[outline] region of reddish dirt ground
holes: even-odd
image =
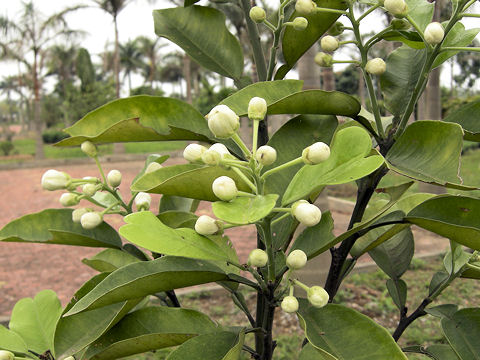
[[[56,291],[63,304],[67,303],[76,290],[96,272],[81,263],[82,258],[93,256],[99,249],[54,245],[11,243],[0,243],[0,316],[8,316],[15,302],[24,297],[33,297],[39,290],[50,289]],[[50,168],[40,167],[36,168],[0,171],[0,201],[2,208],[0,215],[0,228],[12,220],[26,214],[36,212],[46,208],[57,208],[61,207],[58,201],[61,191],[51,192],[41,189],[40,180],[43,173]],[[255,244],[255,230],[253,226],[227,230],[237,251],[241,261],[245,261],[248,254]],[[133,161],[132,162],[108,163],[104,165],[104,171],[119,169],[123,175],[121,190],[123,194],[128,195],[128,186],[136,174],[143,166],[143,162]],[[98,171],[93,163],[58,167],[57,170],[66,171],[73,177],[98,176]],[[435,246],[426,232],[422,232],[421,241],[417,242],[417,252],[426,253],[438,250],[438,242]],[[348,215],[336,211],[333,215],[335,222],[335,231],[337,235],[345,229],[348,219]],[[123,224],[121,217],[110,217],[106,220],[116,228]],[[199,207],[199,214],[210,212],[209,205],[205,203]],[[158,206],[159,196],[153,196],[152,210]],[[167,164],[175,164],[179,160],[169,160]]]

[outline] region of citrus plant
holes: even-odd
[[[48,170],[42,178],[42,187],[50,191],[63,190],[59,203],[66,207],[83,205],[74,209],[49,209],[14,220],[0,231],[0,241],[70,245],[106,248],[83,263],[100,272],[82,286],[63,310],[54,292],[45,290],[32,299],[21,299],[13,309],[9,327],[0,327],[0,359],[113,359],[174,346],[167,359],[235,360],[245,355],[262,360],[275,358],[276,341],[272,334],[275,315],[280,311],[296,313],[305,336],[299,359],[406,359],[408,353],[417,352],[438,360],[477,359],[480,355],[480,308],[459,308],[454,304],[435,306],[435,300],[457,277],[480,279],[480,200],[469,196],[406,194],[413,180],[468,191],[476,188],[463,184],[458,174],[463,140],[480,141],[479,104],[470,104],[441,121],[409,121],[431,71],[460,51],[480,51],[469,46],[480,29],[466,30],[460,19],[479,16],[468,12],[475,0],[452,0],[450,18],[442,23],[432,22],[434,5],[424,0],[363,1],[361,8],[352,0],[282,0],[275,14],[268,14],[261,7],[251,7],[250,0],[230,1],[243,10],[256,74],[244,74],[244,55],[239,40],[229,31],[222,11],[185,0],[184,7],[154,11],[155,33],[174,42],[203,67],[233,80],[238,90],[215,107],[205,116],[181,100],[163,97],[138,96],[116,100],[92,112],[65,131],[71,136],[56,145],[81,147],[98,165],[100,177],[73,178],[62,171]],[[359,311],[334,303],[337,291],[358,260],[366,252],[389,277],[385,285],[401,316],[397,328],[392,334]],[[372,111],[363,110],[357,99],[345,93],[302,89],[302,81],[283,79],[305,52],[320,39],[323,52],[315,57],[320,67],[348,61],[362,69]],[[129,195],[118,192],[123,176],[116,169],[105,175],[98,158],[96,144],[115,142],[164,141],[193,140],[184,150],[185,164],[161,166],[168,156],[151,155],[131,185]],[[414,310],[405,308],[408,286],[402,278],[414,254],[413,224],[450,239],[451,248],[444,258],[444,269],[433,275],[423,301]],[[215,282],[230,292],[234,304],[244,313],[250,326],[216,323],[203,313],[180,306],[175,289]],[[347,231],[337,237],[332,234],[334,219],[329,211],[322,212],[313,204],[326,186],[357,181],[357,199]],[[401,348],[396,343],[407,327],[421,316],[438,316],[446,341],[442,344]],[[225,230],[253,224],[257,230],[257,242],[246,263],[240,263]],[[329,250],[332,258],[326,284],[303,284],[294,273],[305,266],[308,261]],[[360,31],[360,26],[374,10],[389,12],[393,19],[385,29],[367,39]],[[383,60],[369,55],[379,41],[403,42]],[[248,147],[238,133],[240,118],[247,115],[252,124],[252,147]],[[289,114],[293,116],[274,134],[268,134],[268,115]],[[378,188],[379,182],[390,170],[406,178],[404,183],[390,188]],[[334,52],[346,42],[357,48],[357,58],[339,61]],[[265,26],[274,36],[268,57],[264,53],[257,26]],[[118,233],[103,220],[108,213],[122,216],[125,223]],[[214,217],[195,214],[200,201],[210,202]],[[240,289],[256,291],[256,309],[249,307]],[[377,97],[380,90],[389,116],[381,116]],[[151,209],[151,194],[162,194],[159,209]],[[352,40],[339,41],[337,35],[351,35]],[[158,307],[148,301],[152,295],[159,299]],[[350,25],[337,21],[342,16]]]

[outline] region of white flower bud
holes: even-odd
[[[339,45],[339,41],[334,37],[330,35],[325,35],[327,36],[322,37],[321,42],[321,49],[327,52],[333,52],[338,49]]]
[[[366,65],[365,70],[369,73],[373,75],[382,75],[386,70],[386,64],[383,59],[379,58],[375,58],[370,60],[369,60]]]
[[[89,141],[86,141],[81,144],[81,149],[87,156],[91,157],[95,157],[98,153],[96,145]]]
[[[332,56],[328,54],[323,52],[318,52],[320,53],[317,53],[314,59],[315,63],[320,66],[323,67],[331,67],[333,64],[333,60]]]
[[[310,14],[315,11],[315,10],[317,6],[315,2],[311,0],[297,0],[295,6],[295,10],[301,15],[306,15]]]
[[[210,150],[216,151],[218,153],[223,157],[227,155],[230,155],[230,153],[226,146],[224,144],[220,143],[216,143],[212,145],[211,145],[209,149]]]
[[[287,256],[286,263],[289,269],[298,270],[302,268],[306,265],[307,261],[307,256],[304,251],[303,251],[299,249],[293,251]]]
[[[248,107],[248,118],[252,120],[262,120],[264,119],[267,112],[267,104],[265,99],[258,97],[253,97],[250,101]]]
[[[282,300],[281,305],[282,310],[286,312],[287,313],[293,313],[299,310],[299,304],[297,299],[293,296],[287,296]]]
[[[428,44],[435,45],[441,43],[443,39],[445,34],[444,30],[442,26],[439,22],[433,22],[429,24],[428,24],[425,30],[424,35],[425,40]]]
[[[98,226],[103,220],[101,214],[97,212],[87,212],[81,216],[80,220],[81,226],[85,229],[92,229]]]
[[[219,165],[221,161],[222,155],[216,151],[209,149],[202,154],[202,161],[206,164],[212,166]]]
[[[228,106],[224,105],[219,105],[214,107],[206,117],[208,121],[208,126],[211,131],[215,137],[220,138],[229,138],[236,133],[240,126],[239,117]]]
[[[215,195],[220,199],[224,201],[228,201],[232,200],[237,197],[238,191],[236,185],[233,179],[227,176],[222,176],[215,179],[212,185],[212,189]]]
[[[151,200],[151,196],[147,193],[143,192],[139,192],[135,198],[135,204],[137,208],[137,210],[141,211],[142,210],[147,210],[150,208]]]
[[[94,196],[98,189],[96,184],[88,183],[82,186],[82,190],[83,194],[90,197]]]
[[[185,149],[183,153],[183,156],[187,161],[192,162],[196,162],[201,161],[203,153],[207,150],[204,146],[197,144],[189,144]]]
[[[107,183],[113,188],[114,188],[118,187],[121,183],[122,179],[122,175],[120,171],[116,170],[111,170],[107,175]]]
[[[41,181],[42,188],[46,190],[52,191],[61,189],[65,189],[69,184],[71,179],[69,175],[63,172],[60,172],[56,170],[50,169],[43,174]]]
[[[256,6],[255,6],[253,7],[252,7],[249,13],[250,18],[256,23],[262,23],[266,18],[266,13],[264,9],[260,7]]]
[[[162,168],[163,166],[160,164],[156,162],[151,162],[147,167],[145,171],[145,173],[151,173]]]
[[[302,158],[305,164],[313,165],[318,164],[325,161],[329,158],[330,154],[330,149],[328,145],[322,142],[317,142],[308,147],[303,150],[302,154]]]
[[[206,215],[201,215],[197,220],[195,224],[195,231],[200,234],[203,235],[212,235],[218,232],[219,230],[219,226],[217,225],[217,221],[211,217]]]
[[[81,217],[85,214],[90,211],[89,209],[85,208],[78,208],[80,209],[75,209],[72,213],[72,221],[75,223],[80,223],[81,219]]]
[[[65,360],[76,360],[74,356],[70,356],[64,359]]]
[[[308,227],[314,226],[320,222],[322,214],[319,208],[315,205],[311,204],[304,200],[300,200],[292,205],[292,213],[295,218],[302,224]]]
[[[273,164],[276,160],[277,158],[277,154],[276,150],[272,147],[267,145],[265,145],[258,148],[256,154],[256,160],[257,160],[259,164],[266,166]]]
[[[315,307],[319,308],[323,307],[328,304],[329,297],[328,293],[325,290],[325,289],[319,286],[312,286],[307,292],[307,296],[310,303]]]
[[[294,29],[298,31],[302,31],[306,29],[308,26],[308,21],[306,18],[302,17],[297,17],[292,21]]]
[[[260,249],[255,249],[250,252],[250,253],[248,257],[247,264],[250,266],[259,267],[263,267],[267,265],[268,261],[268,256],[266,252],[264,250]]]
[[[80,200],[79,200],[77,195],[72,193],[63,193],[60,198],[59,200],[62,205],[62,206],[66,207],[73,206],[78,204]]]
[[[0,350],[0,360],[14,360],[14,356],[15,357],[13,353],[9,351],[4,350]]]
[[[408,11],[408,7],[405,1],[403,0],[385,0],[384,3],[384,8],[390,13],[396,17],[402,17],[406,15]]]

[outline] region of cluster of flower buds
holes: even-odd
[[[322,214],[320,209],[316,206],[312,204],[305,200],[300,200],[296,202],[291,206],[292,215],[303,225],[309,227],[314,226],[320,222]]]

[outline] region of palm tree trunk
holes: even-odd
[[[41,116],[41,102],[40,85],[38,75],[37,53],[34,53],[33,76],[34,98],[34,119],[35,139],[36,143],[35,150],[35,159],[44,159],[45,157],[43,145],[43,137],[42,139],[43,126]]]
[[[115,37],[114,58],[115,87],[116,91],[116,98],[120,98],[120,82],[119,77],[120,69],[119,48],[119,39],[118,28],[117,19],[116,15],[113,17],[114,21]]]
[[[191,62],[190,57],[186,54],[184,54],[183,61],[183,75],[185,79],[186,83],[186,102],[190,104],[192,104],[192,87],[191,66]]]

